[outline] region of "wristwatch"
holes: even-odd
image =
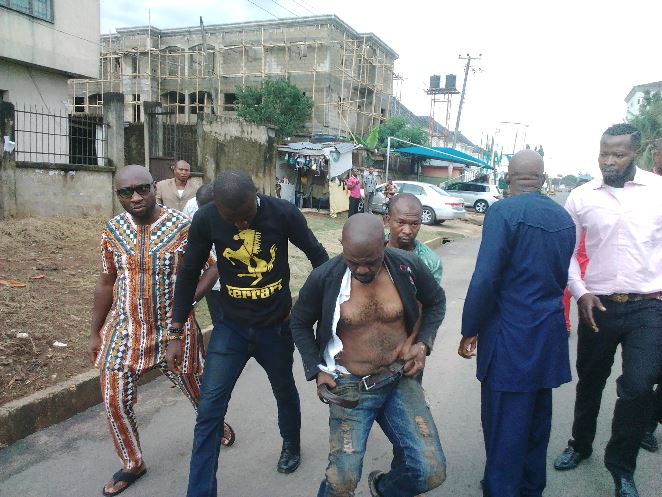
[[[183,334],[184,332],[184,328],[180,328],[170,327],[168,329],[168,335],[175,335],[179,336]]]

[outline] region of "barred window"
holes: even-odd
[[[53,13],[53,0],[0,0],[0,6],[2,6],[37,18],[51,22],[54,20]]]

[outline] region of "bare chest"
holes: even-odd
[[[367,325],[384,324],[403,321],[404,315],[402,302],[396,288],[388,275],[384,270],[374,285],[364,285],[356,281],[352,281],[351,298],[340,306],[340,317],[339,328],[359,328]]]

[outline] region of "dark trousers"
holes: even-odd
[[[546,457],[551,428],[552,410],[552,389],[544,389],[531,392],[505,392],[492,390],[484,381],[481,387],[481,415],[486,455],[486,461],[484,477],[484,497],[541,497],[546,484]]]
[[[361,199],[359,198],[349,197],[349,210],[348,217],[350,217],[353,215],[358,213],[359,206]]]
[[[220,290],[210,290],[205,297],[210,315],[214,327],[215,327],[220,325],[223,318],[223,314],[220,301],[221,297],[220,294]]]
[[[658,382],[657,386],[654,404],[653,415],[649,425],[646,430],[646,431],[651,433],[655,431],[658,423],[662,424],[662,377]]]
[[[617,380],[617,398],[612,423],[612,434],[605,453],[605,465],[615,477],[630,476],[634,474],[640,441],[649,423],[654,404],[653,386],[658,380],[662,371],[662,300],[647,300],[618,304],[602,298],[606,311],[593,310],[598,329],[597,333],[580,321],[578,330],[577,374],[578,379],[571,445],[585,456],[591,455],[603,390],[610,374],[617,346],[622,345],[622,374]]]
[[[294,344],[288,322],[268,327],[244,327],[225,319],[220,326],[215,326],[211,336],[205,360],[198,410],[195,427],[188,486],[187,497],[217,497],[217,483],[216,476],[224,419],[232,391],[248,360],[252,357],[265,369],[277,403],[279,431],[283,439],[299,441],[301,421],[300,402],[292,372]]]

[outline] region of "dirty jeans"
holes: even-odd
[[[425,400],[423,388],[415,379],[406,377],[390,379],[368,391],[358,391],[355,384],[361,378],[351,375],[341,375],[336,381],[338,387],[332,392],[347,399],[359,399],[359,405],[352,410],[331,404],[329,421],[330,431],[330,443],[329,464],[318,492],[318,497],[352,497],[361,476],[368,435],[375,419],[400,455],[390,471],[382,475],[378,481],[378,490],[383,497],[412,497],[438,487],[446,478],[446,462],[435,424]]]

